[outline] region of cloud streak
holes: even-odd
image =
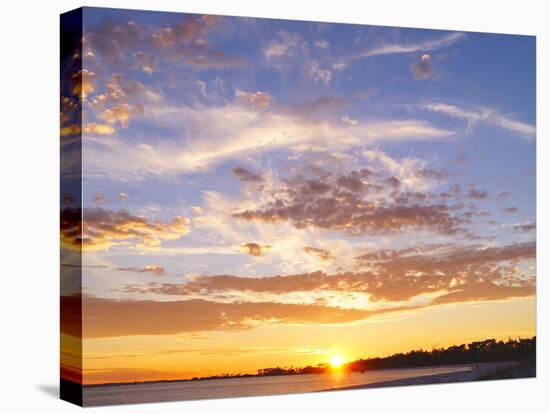
[[[441,139],[451,136],[455,131],[439,128],[422,120],[384,120],[360,121],[353,125],[334,120],[315,120],[297,113],[258,111],[252,108],[232,103],[224,106],[168,106],[158,105],[147,110],[143,115],[143,119],[155,125],[170,129],[180,134],[184,130],[186,135],[152,145],[136,142],[128,143],[119,139],[107,140],[90,136],[84,143],[87,155],[86,173],[92,176],[108,176],[130,181],[150,176],[170,177],[188,172],[207,170],[220,162],[253,154],[263,154],[278,150],[320,151],[336,148],[343,149],[383,142],[408,142]]]
[[[523,122],[517,120],[508,115],[505,115],[492,108],[484,107],[463,107],[456,105],[439,102],[430,102],[419,105],[421,109],[443,114],[451,117],[467,121],[466,132],[471,132],[477,124],[484,123],[492,125],[523,137],[528,140],[534,139],[536,135],[536,126]]]
[[[464,33],[454,32],[438,38],[416,43],[391,43],[370,49],[362,53],[352,56],[356,59],[396,54],[406,54],[422,52],[428,52],[452,45],[464,39],[466,35]]]

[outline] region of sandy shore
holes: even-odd
[[[407,378],[396,380],[372,383],[338,388],[333,388],[325,391],[342,390],[347,390],[373,388],[386,387],[393,387],[413,385],[422,385],[444,383],[453,383],[475,381],[494,374],[517,367],[520,362],[510,362],[488,363],[474,365],[466,365],[472,369],[466,371],[441,374],[437,374],[437,367],[433,367],[434,374],[424,376]]]

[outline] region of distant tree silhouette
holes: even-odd
[[[473,342],[468,344],[454,345],[447,348],[433,348],[430,352],[420,349],[411,351],[407,353],[398,353],[390,356],[361,359],[342,365],[341,370],[349,372],[362,372],[372,370],[400,368],[410,368],[445,365],[474,364],[490,362],[516,361],[523,360],[534,360],[536,355],[536,337],[525,339],[513,339],[509,338],[506,342],[489,339]],[[301,368],[297,367],[274,367],[259,369],[256,374],[228,374],[206,377],[195,377],[194,380],[201,379],[214,379],[237,378],[260,376],[273,376],[311,374],[319,374],[332,370],[328,364],[320,364],[316,366],[309,365]]]

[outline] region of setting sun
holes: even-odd
[[[337,368],[341,367],[344,363],[344,360],[342,356],[338,355],[333,355],[331,358],[330,363],[332,367]]]

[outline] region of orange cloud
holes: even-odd
[[[373,311],[332,307],[317,305],[286,304],[266,302],[258,303],[224,303],[202,300],[164,301],[138,300],[121,300],[91,297],[87,297],[82,299],[82,311],[85,317],[82,323],[82,334],[84,338],[95,338],[140,335],[168,335],[182,333],[221,330],[249,329],[259,324],[288,323],[311,323],[322,324],[345,323],[364,319],[380,314],[408,310],[410,307],[377,310]],[[68,296],[61,296],[61,302],[65,309],[76,307],[75,312],[80,310],[79,302]],[[68,335],[78,335],[80,330],[74,329],[62,332]]]
[[[72,90],[72,94],[78,96],[83,100],[91,93],[95,92],[95,80],[96,76],[94,72],[89,71],[86,69],[82,69],[72,75],[73,86]]]
[[[92,123],[88,123],[83,125],[83,131],[86,133],[102,135],[108,135],[112,134],[116,131],[115,130],[112,126],[103,124]]]
[[[61,128],[60,133],[61,136],[70,136],[79,135],[83,131],[86,133],[94,134],[103,135],[113,134],[115,130],[112,126],[103,124],[89,123],[82,126],[75,124],[71,124]]]
[[[210,295],[239,292],[269,293],[279,295],[300,292],[331,292],[367,294],[371,302],[399,302],[409,300],[417,296],[440,294],[432,304],[465,301],[492,300],[531,296],[535,293],[535,276],[525,275],[517,268],[518,264],[534,260],[536,251],[535,242],[498,247],[484,248],[476,246],[431,245],[400,250],[383,250],[357,257],[358,265],[370,269],[363,271],[329,274],[320,271],[311,273],[268,277],[206,276],[197,277],[183,284],[167,283],[152,283],[145,285],[127,285],[124,291],[130,293],[145,293],[183,296]]]
[[[185,235],[190,231],[188,218],[180,216],[174,217],[171,222],[165,223],[158,220],[150,221],[143,217],[134,215],[125,210],[109,210],[97,207],[83,210],[70,208],[63,209],[61,215],[61,236],[62,246],[74,249],[84,249],[88,250],[107,249],[112,246],[123,244],[139,247],[158,247],[163,240],[172,240],[177,239]]]
[[[110,124],[114,124],[118,123],[123,127],[127,127],[130,116],[129,104],[120,104],[105,110],[98,115],[98,118],[103,120]]]
[[[242,246],[246,253],[253,256],[262,256],[265,252],[271,248],[271,246],[265,245],[263,246],[256,243],[247,243]]]
[[[327,250],[308,246],[304,246],[306,247],[303,247],[304,252],[317,257],[324,261],[330,261],[336,258]]]

